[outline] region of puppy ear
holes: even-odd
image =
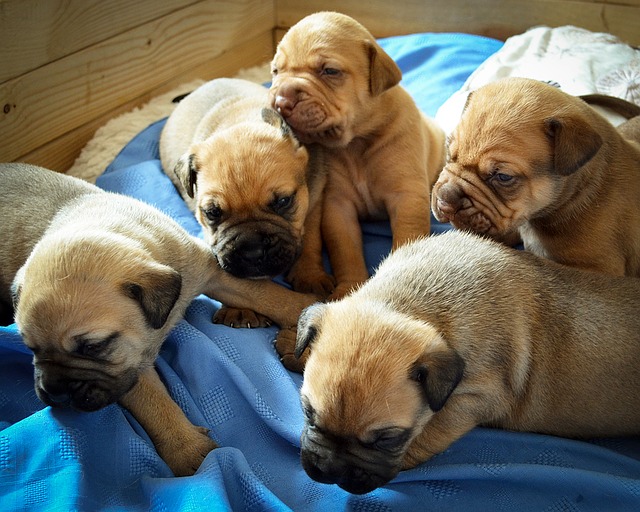
[[[155,329],[161,328],[167,320],[170,313],[179,297],[181,290],[181,275],[172,268],[162,265],[154,265],[135,278],[123,284],[122,289],[124,294],[138,303],[149,325]]]
[[[473,91],[470,91],[467,96],[464,104],[463,109],[461,113],[462,114],[466,111],[470,103],[473,93]]]
[[[465,364],[461,356],[454,350],[448,347],[444,350],[439,350],[425,354],[416,364],[411,373],[410,378],[420,384],[429,407],[434,411],[439,411],[445,404],[452,392],[456,388],[463,376]]]
[[[572,174],[594,157],[603,143],[601,136],[584,120],[576,117],[562,118],[555,117],[544,120],[545,132],[553,143],[554,159],[554,168],[556,173],[565,176]]]
[[[185,155],[178,160],[173,170],[175,174],[185,189],[190,198],[194,198],[197,180],[197,173],[198,171],[195,159],[196,159],[195,154],[190,154],[189,156]]]
[[[12,305],[15,312],[18,306],[22,289],[24,278],[24,265],[17,272],[11,285],[11,289]]]
[[[300,358],[305,349],[314,341],[318,333],[318,328],[314,323],[318,320],[324,308],[324,305],[318,303],[310,306],[304,309],[299,318],[298,322],[294,354],[296,358]]]
[[[263,120],[269,124],[275,127],[280,129],[284,138],[291,137],[294,141],[298,142],[294,135],[289,126],[281,115],[274,109],[265,107],[261,111],[261,115]]]
[[[365,41],[365,45],[369,60],[369,86],[372,96],[376,96],[380,94],[399,83],[402,78],[402,72],[393,60],[377,43],[369,41]]]

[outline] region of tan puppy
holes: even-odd
[[[108,193],[78,179],[24,164],[0,164],[0,239],[0,309],[6,317],[15,303],[15,320],[25,343],[34,352],[35,388],[41,400],[50,406],[69,406],[80,411],[94,411],[117,401],[132,412],[153,441],[160,455],[176,475],[191,475],[215,444],[208,436],[206,429],[192,425],[169,395],[154,368],[161,345],[194,297],[206,293],[235,307],[250,307],[286,326],[294,324],[302,308],[313,302],[314,298],[292,292],[268,280],[254,281],[238,279],[220,269],[208,246],[200,240],[190,236],[174,221],[150,206],[121,195]]]
[[[317,481],[337,484],[351,493],[365,493],[385,484],[402,469],[410,468],[440,452],[477,425],[571,437],[627,436],[640,434],[640,280],[573,269],[468,233],[454,231],[412,243],[395,251],[364,286],[339,302],[310,306],[299,321],[297,353],[312,345],[300,394],[306,418],[301,440],[301,461],[308,474]]]
[[[634,123],[619,131],[583,101],[549,85],[531,79],[509,78],[485,86],[472,93],[458,125],[449,139],[447,163],[432,191],[432,211],[439,221],[450,222],[457,228],[474,231],[507,241],[521,238],[527,250],[568,265],[620,275],[640,276],[640,144],[627,139]]]
[[[401,73],[398,67],[363,26],[345,14],[322,12],[306,17],[290,29],[279,44],[272,63],[273,78],[270,94],[272,104],[283,116],[301,141],[310,147],[321,147],[328,160],[329,172],[324,202],[322,230],[337,285],[331,299],[340,298],[369,277],[363,254],[362,241],[359,219],[390,219],[394,248],[420,236],[430,234],[429,191],[442,167],[444,152],[444,133],[432,120],[420,112],[410,95],[399,84]]]
[[[333,280],[323,269],[321,255],[321,197],[325,179],[324,168],[315,161],[310,165],[307,149],[300,145],[280,116],[269,105],[267,88],[245,80],[223,78],[208,82],[182,99],[167,121],[161,135],[160,150],[162,165],[203,227],[206,242],[210,244],[221,268],[238,277],[247,278],[273,277],[288,272],[287,278],[297,290],[325,295],[333,289]]]

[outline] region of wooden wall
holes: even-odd
[[[332,10],[351,15],[363,24],[377,37],[382,37],[419,32],[462,32],[483,35],[503,40],[536,25],[557,26],[571,24],[594,31],[613,33],[628,43],[634,45],[640,45],[640,0],[432,0],[384,0],[376,1],[350,0],[276,0],[276,26],[280,35],[301,18],[318,10]]]
[[[337,10],[352,15],[379,37],[425,31],[456,31],[480,34],[503,39],[540,23],[553,26],[572,24],[592,30],[614,33],[631,44],[640,45],[640,0],[482,0],[304,0],[0,0],[0,161],[23,160],[61,171],[68,169],[94,132],[109,119],[144,103],[154,96],[195,78],[207,79],[235,74],[239,69],[253,66],[271,59],[275,43],[287,28],[306,15],[319,10]]]
[[[235,74],[242,67],[250,67],[269,59],[273,51],[274,4],[272,0],[0,0],[0,161],[24,160],[60,171],[68,169],[97,128],[113,117],[147,101],[152,97],[188,80]]]

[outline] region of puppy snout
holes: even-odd
[[[40,388],[39,393],[41,400],[46,403],[53,406],[59,406],[63,407],[69,405],[71,400],[71,396],[66,390],[50,391],[44,388]]]
[[[437,208],[443,213],[453,215],[460,209],[461,203],[464,196],[463,192],[456,186],[449,184],[443,184],[438,191],[436,200]]]
[[[293,84],[285,82],[276,88],[274,99],[274,107],[282,116],[286,118],[292,115],[295,108],[298,102],[298,98],[300,93],[299,89]]]
[[[255,265],[260,265],[264,260],[271,245],[271,239],[267,236],[256,235],[256,236],[243,241],[243,243],[239,244],[237,250],[241,258],[245,263]]]
[[[277,234],[273,233],[266,233],[260,230],[254,230],[232,237],[226,237],[220,240],[216,251],[218,260],[223,270],[241,278],[255,278],[274,277],[287,271],[291,266],[299,254],[299,245],[294,238],[285,232]]]
[[[281,115],[286,118],[291,116],[296,105],[297,101],[294,99],[278,94],[275,98],[274,106]]]

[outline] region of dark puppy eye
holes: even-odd
[[[76,353],[82,356],[93,358],[96,358],[106,353],[108,349],[112,346],[114,341],[119,337],[119,333],[116,332],[101,340],[86,340],[81,336],[76,340],[77,344]]]
[[[503,165],[496,165],[488,177],[488,181],[498,186],[503,187],[509,187],[513,185],[517,182],[517,178],[505,171]]]
[[[376,449],[389,452],[397,451],[403,448],[410,436],[410,429],[393,428],[380,432],[372,444]]]
[[[273,211],[278,214],[281,215],[287,212],[294,204],[295,194],[293,194],[288,196],[276,197],[272,202],[270,206]]]
[[[495,176],[497,180],[501,182],[502,183],[507,183],[513,180],[513,176],[503,173],[497,173]]]
[[[321,75],[334,77],[340,75],[340,70],[334,68],[326,67],[328,68],[323,68],[321,72]]]
[[[271,74],[274,76],[278,74],[278,69],[274,67],[273,69],[272,67]]]
[[[309,426],[313,426],[315,423],[314,424],[315,413],[313,407],[308,404],[305,400],[303,400],[302,407],[305,418]]]
[[[202,212],[207,219],[211,222],[219,222],[222,216],[222,211],[220,207],[214,205],[207,208],[201,208]]]

